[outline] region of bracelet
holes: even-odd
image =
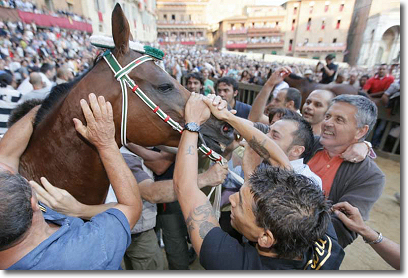
[[[363,238],[365,243],[372,245],[372,244],[376,244],[382,242],[383,238],[382,233],[379,233],[376,231],[378,234],[378,238],[375,240],[370,242],[364,238]]]
[[[362,142],[367,146],[368,150],[368,153],[367,154],[370,158],[375,159],[377,156],[373,149],[372,150],[372,146],[370,142],[364,141]]]

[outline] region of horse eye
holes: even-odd
[[[159,85],[158,88],[161,92],[166,93],[172,90],[173,89],[173,85],[171,84],[161,84],[163,85]]]

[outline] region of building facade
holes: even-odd
[[[307,58],[322,59],[329,54],[335,54],[338,61],[342,61],[347,43],[347,35],[351,20],[355,0],[334,0],[330,1],[320,0],[311,1],[291,0],[279,6],[246,6],[243,15],[222,20],[219,24],[218,34],[214,34],[214,44],[218,47],[241,52],[255,52]]]
[[[217,34],[214,35],[214,43],[217,48],[226,48],[227,50],[234,51],[245,52],[250,51],[256,53],[276,54],[283,55],[284,53],[284,36],[285,28],[284,24],[286,12],[285,9],[280,6],[246,6],[244,9],[244,15],[228,18],[220,22]]]
[[[351,25],[349,30],[347,42],[347,53],[344,60],[351,65],[365,65],[371,67],[383,63],[391,64],[392,63],[399,63],[400,57],[400,1],[396,0],[392,0],[388,1],[385,7],[384,2],[379,0],[360,0],[356,1]]]
[[[129,23],[131,33],[135,41],[152,43],[156,41],[157,37],[156,12],[156,0],[83,0],[81,1],[84,13],[92,20],[93,34],[101,34],[110,36],[112,35],[111,20],[112,11],[117,2],[120,4]]]
[[[157,24],[158,42],[161,44],[169,44],[178,43],[186,45],[204,44],[208,44],[211,33],[207,31],[209,26],[207,16],[207,11],[209,0],[191,0],[187,1],[177,0],[157,0]]]

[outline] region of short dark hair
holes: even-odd
[[[228,85],[229,86],[233,86],[233,88],[234,92],[238,90],[238,83],[234,78],[227,76],[225,77],[223,77],[218,80],[216,88],[217,87],[218,89],[218,85],[221,83],[224,83]]]
[[[301,101],[302,101],[302,97],[300,92],[298,89],[290,87],[291,88],[286,88],[287,94],[286,92],[286,97],[285,101],[288,102],[293,100],[294,101],[294,105],[295,109],[300,109]]]
[[[193,72],[189,74],[186,77],[186,79],[187,83],[189,79],[192,78],[199,80],[199,83],[200,81],[201,85],[204,85],[204,80],[201,74],[196,72]]]
[[[305,150],[300,157],[300,158],[304,158],[306,160],[310,157],[314,143],[314,139],[313,130],[309,122],[308,122],[297,113],[296,112],[292,115],[286,115],[281,118],[281,120],[287,120],[295,122],[297,126],[297,130],[293,132],[293,139],[292,143],[290,147],[294,146],[295,145],[304,146]]]
[[[54,69],[54,66],[48,63],[45,63],[41,66],[40,71],[40,72],[45,74],[48,71]]]
[[[262,228],[270,230],[276,241],[273,246],[279,258],[293,259],[302,255],[312,246],[314,242],[323,237],[331,220],[329,213],[330,205],[326,200],[324,194],[313,180],[301,174],[297,174],[293,171],[271,166],[262,166],[255,169],[249,180],[255,203],[253,209],[257,225]]]
[[[0,203],[0,251],[5,250],[13,246],[28,230],[31,227],[33,215],[33,211],[31,206],[32,188],[22,176],[18,174],[13,174],[7,171],[0,172],[0,199],[2,200]]]
[[[364,77],[368,79],[369,79],[369,75],[365,74],[361,76],[360,79]]]
[[[269,124],[271,124],[273,119],[275,115],[279,115],[280,118],[287,115],[290,116],[294,116],[298,113],[295,111],[291,110],[287,108],[273,108],[268,111]]]

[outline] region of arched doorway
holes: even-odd
[[[381,63],[385,63],[390,64],[393,60],[397,58],[400,48],[400,26],[396,25],[394,25],[386,30],[383,34],[382,37],[380,44],[380,49],[383,51],[378,51],[378,53],[376,61],[377,64]]]

